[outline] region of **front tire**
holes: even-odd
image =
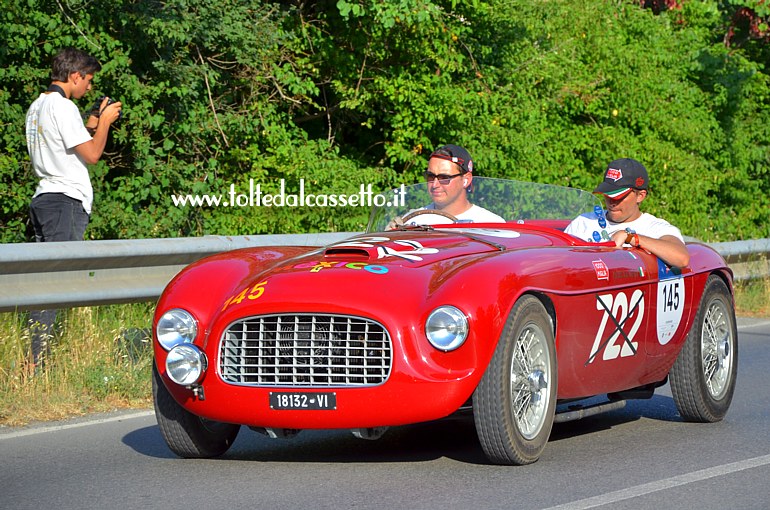
[[[542,303],[534,296],[528,295],[519,299],[510,314],[491,361],[473,396],[474,420],[481,445],[490,462],[505,465],[525,465],[537,461],[545,447],[552,428],[556,406],[557,368],[553,326],[550,318]]]
[[[218,422],[204,419],[189,412],[176,402],[161,379],[156,367],[153,363],[153,377],[152,386],[155,414],[162,436],[173,453],[184,458],[208,458],[220,456],[226,452],[234,441],[240,429],[240,425]]]
[[[707,282],[694,324],[677,359],[670,372],[670,384],[674,401],[683,420],[693,422],[714,422],[722,420],[729,408],[736,384],[738,357],[737,330],[732,296],[727,286],[721,278],[712,275]]]

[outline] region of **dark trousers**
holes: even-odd
[[[81,202],[60,193],[46,193],[33,198],[30,207],[30,218],[34,229],[36,242],[82,241],[89,221],[89,216],[85,211]],[[49,341],[53,334],[53,327],[59,310],[35,310],[30,312],[29,320],[32,360],[36,366],[41,363],[49,348]]]

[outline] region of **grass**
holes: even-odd
[[[758,279],[744,280],[735,282],[735,290],[736,314],[740,316],[753,317],[770,317],[770,279]]]
[[[53,341],[49,358],[44,368],[36,374],[28,366],[29,338],[26,325],[26,313],[0,313],[0,426],[21,426],[32,422],[57,420],[91,413],[130,408],[151,408],[151,375],[152,353],[146,333],[150,327],[153,305],[145,303],[68,309],[60,312],[58,323],[59,336]],[[770,317],[770,279],[736,282],[736,313],[741,316]]]
[[[57,323],[57,334],[51,343],[50,353],[44,366],[36,372],[29,365],[29,334],[27,330],[27,313],[0,313],[0,425],[18,426],[37,421],[57,420],[90,413],[129,408],[145,408],[151,405],[151,373],[152,353],[146,333],[149,329],[152,315],[152,304],[132,304],[67,309],[60,311]]]

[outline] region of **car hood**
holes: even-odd
[[[397,266],[420,267],[443,260],[500,250],[497,246],[469,237],[458,232],[449,233],[438,231],[423,232],[404,232],[359,236],[327,247],[317,252],[309,254],[298,262],[301,268],[306,268],[309,263],[317,262],[323,266],[335,265],[343,260],[352,263],[362,262],[390,267]]]
[[[482,286],[492,286],[487,295],[496,295],[501,273],[485,263],[492,257],[512,255],[525,249],[566,243],[553,229],[535,230],[506,227],[474,227],[430,228],[410,229],[359,235],[321,249],[300,248],[280,249],[273,247],[243,249],[205,259],[183,271],[169,286],[158,308],[164,308],[166,300],[188,309],[205,322],[216,317],[227,323],[245,316],[295,311],[362,314],[383,318],[395,303],[398,309],[412,313],[443,302],[466,303],[467,310],[480,305],[474,297]],[[516,265],[505,264],[509,271],[516,271]]]
[[[481,228],[419,229],[360,235],[288,261],[283,266],[284,270],[305,270],[317,266],[318,270],[334,267],[343,267],[343,263],[375,265],[386,267],[407,267],[414,268],[469,256],[518,249],[524,247],[547,246],[554,244],[552,239],[541,233],[522,233],[513,229]]]
[[[237,287],[241,289],[253,288],[264,281],[266,290],[263,296],[252,302],[260,307],[270,304],[289,303],[345,303],[352,307],[367,306],[369,301],[381,302],[396,299],[401,303],[414,302],[415,306],[465,269],[482,263],[491,256],[528,247],[553,245],[555,240],[543,233],[521,233],[514,230],[467,228],[460,228],[411,230],[359,235],[339,243],[291,257],[257,271],[250,271]],[[458,285],[463,288],[475,282],[464,280]],[[242,256],[249,257],[248,250]]]

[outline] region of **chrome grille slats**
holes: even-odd
[[[259,387],[354,387],[373,386],[384,383],[390,372],[392,357],[391,339],[382,325],[372,320],[356,316],[324,314],[272,314],[245,318],[232,323],[224,333],[220,343],[219,356],[219,375],[226,383]]]

